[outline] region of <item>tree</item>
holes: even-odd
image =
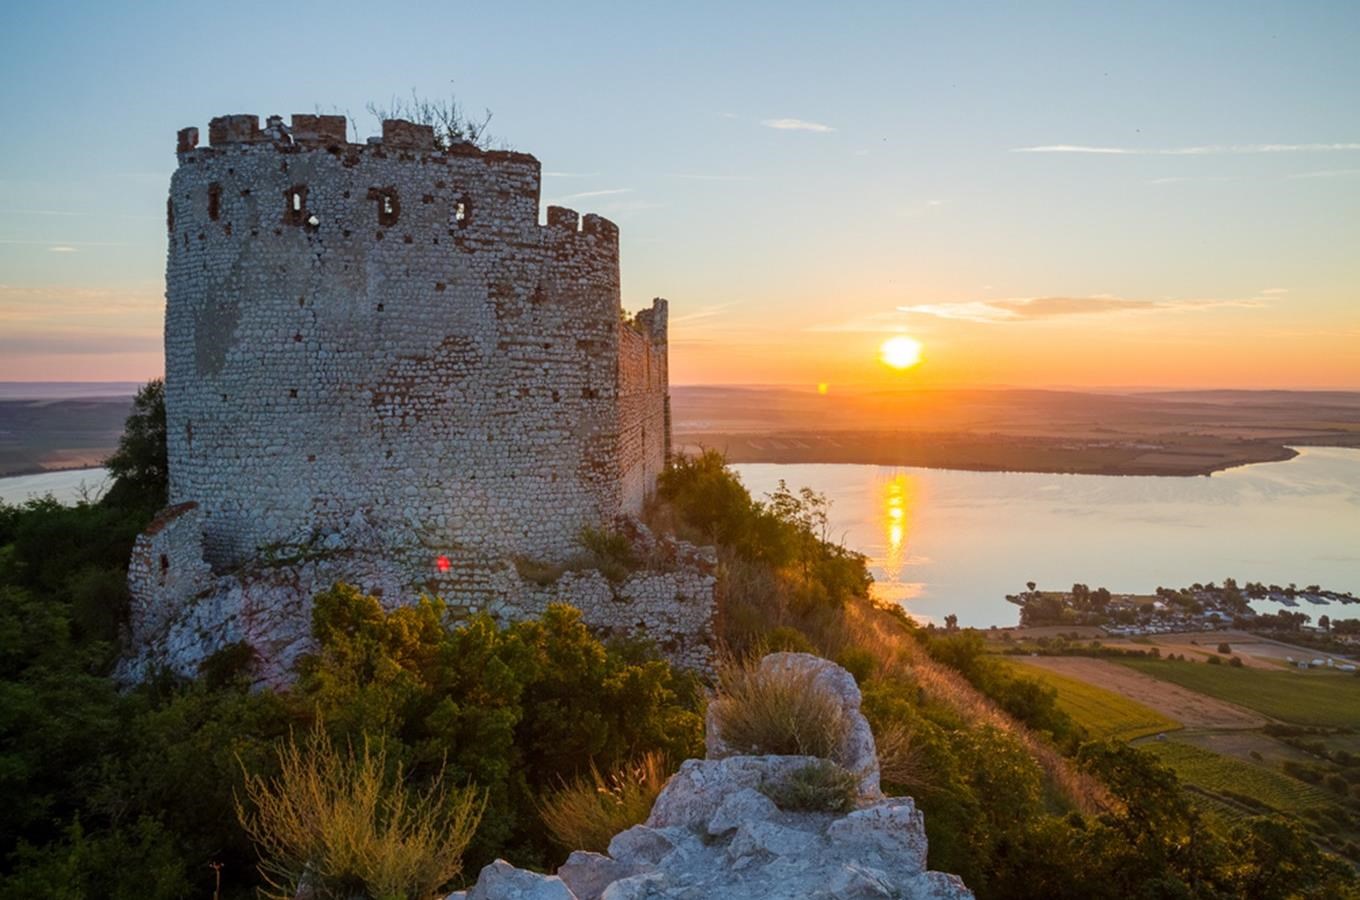
[[[1329,616],[1325,614],[1318,617],[1318,624],[1325,632],[1330,632],[1331,621]]]
[[[168,471],[166,441],[166,418],[164,400],[164,383],[162,379],[154,379],[141,388],[136,396],[117,449],[104,463],[115,482],[103,501],[108,505],[125,508],[136,507],[158,510],[166,505],[168,492]]]

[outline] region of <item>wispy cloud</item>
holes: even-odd
[[[65,241],[61,243],[66,246],[98,246],[103,247],[128,246],[127,242],[72,241]],[[50,240],[11,239],[0,238],[0,244],[9,245],[33,245],[50,246],[54,243]]]
[[[678,325],[691,324],[718,316],[732,305],[731,303],[702,306],[699,309],[681,316],[673,317],[669,320],[671,325]]]
[[[1360,168],[1350,168],[1348,169],[1342,169],[1322,170],[1298,173],[1288,175],[1287,178],[1293,179],[1330,178],[1360,175]]]
[[[835,128],[821,123],[795,118],[776,118],[774,119],[765,119],[760,122],[762,126],[778,130],[803,131],[822,133],[834,132]]]
[[[72,253],[77,252],[77,248],[72,246],[64,245],[48,246],[49,252]]]
[[[629,188],[614,188],[580,192],[562,196],[548,203],[554,203],[595,197],[608,196],[631,193],[633,189]]]
[[[1173,176],[1150,179],[1145,183],[1151,185],[1156,185],[1191,182],[1227,182],[1240,180],[1233,176]]]
[[[1272,144],[1222,145],[1209,145],[1167,148],[1147,148],[1061,144],[1012,148],[1011,152],[1030,153],[1100,154],[1109,155],[1190,155],[1243,154],[1356,151],[1360,149],[1360,142],[1340,143]]]
[[[1161,300],[1136,299],[1107,296],[1073,297],[1052,297],[1019,298],[905,305],[897,308],[899,312],[945,319],[991,324],[1043,320],[1078,315],[1093,315],[1132,312],[1163,311],[1180,312],[1224,307],[1241,308],[1255,308],[1265,305],[1260,299],[1207,299]]]
[[[672,178],[694,180],[725,181],[749,180],[751,176],[739,174],[683,173],[669,173],[665,177]]]

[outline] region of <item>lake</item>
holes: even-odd
[[[43,496],[50,493],[62,502],[74,503],[87,493],[92,498],[97,498],[109,487],[108,472],[102,468],[88,468],[44,473],[33,475],[0,478],[0,501],[12,504],[19,504],[33,497]]]
[[[964,626],[1014,625],[1019,611],[1003,599],[1033,579],[1044,589],[1069,588],[1075,581],[1120,592],[1150,592],[1158,586],[1176,587],[1233,577],[1240,581],[1321,586],[1360,594],[1360,449],[1304,448],[1294,460],[1248,466],[1195,478],[997,473],[878,466],[741,464],[734,467],[756,497],[775,489],[781,477],[793,488],[807,486],[828,495],[834,536],[869,557],[878,597],[900,603],[917,617],[934,622],[953,612]],[[0,500],[13,503],[48,492],[74,502],[83,486],[97,491],[106,487],[106,473],[100,468],[0,479]],[[1298,609],[1311,615],[1360,616],[1360,607],[1301,603]],[[1257,602],[1257,611],[1276,612],[1278,605]]]
[[[1019,609],[1003,599],[1033,579],[1041,589],[1064,589],[1078,582],[1119,592],[1151,592],[1158,586],[1179,587],[1233,577],[1240,582],[1313,585],[1360,594],[1360,449],[1304,448],[1294,460],[1236,468],[1204,477],[1188,478],[977,472],[882,466],[742,464],[734,466],[754,496],[764,496],[783,478],[793,488],[808,486],[831,499],[832,536],[868,556],[878,597],[899,603],[917,618],[937,622],[954,612],[963,626],[1016,625]],[[1311,616],[1360,617],[1360,607],[1304,603],[1297,608]],[[1257,612],[1278,612],[1277,604],[1254,603]]]

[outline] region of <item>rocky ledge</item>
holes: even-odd
[[[861,781],[857,807],[844,813],[781,810],[771,798],[796,772],[826,763],[811,757],[733,755],[710,724],[709,758],[687,760],[659,794],[647,822],[615,835],[606,854],[577,851],[551,876],[518,869],[500,859],[484,868],[472,889],[451,895],[449,900],[761,900],[870,900],[874,898],[964,900],[973,896],[957,876],[926,870],[927,843],[923,819],[911,798],[886,798],[878,791],[876,755],[871,770],[853,769]],[[851,675],[833,664],[805,654],[775,654],[762,661],[763,666],[804,666],[817,672],[817,681],[847,703],[855,758],[873,754],[872,735],[859,709],[859,693]]]

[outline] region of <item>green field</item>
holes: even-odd
[[[1360,728],[1360,678],[1343,673],[1320,671],[1309,672],[1281,671],[1208,665],[1204,663],[1131,658],[1117,660],[1122,664],[1146,674],[1255,711],[1280,721],[1303,725]]]
[[[1058,708],[1071,717],[1088,732],[1093,739],[1115,739],[1127,741],[1144,736],[1181,728],[1179,723],[1143,705],[1112,692],[1080,680],[1067,677],[1046,669],[1021,663],[1011,663],[1020,674],[1040,681],[1056,689]]]
[[[1212,752],[1201,748],[1172,740],[1143,742],[1139,748],[1154,754],[1187,784],[1221,797],[1249,798],[1281,812],[1297,815],[1336,804],[1335,798],[1320,788],[1304,783],[1272,769]]]

